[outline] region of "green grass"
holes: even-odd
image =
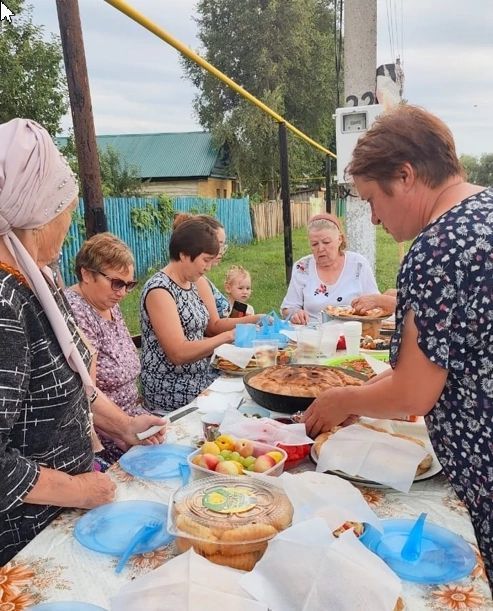
[[[267,312],[273,309],[277,311],[286,292],[283,235],[275,238],[242,246],[231,244],[222,263],[211,271],[209,276],[219,289],[223,290],[225,274],[231,264],[240,264],[250,272],[252,279],[252,295],[250,302],[257,312]],[[398,246],[391,236],[385,233],[381,227],[377,227],[377,250],[376,273],[377,282],[381,291],[394,287],[399,263]],[[135,290],[124,299],[121,306],[123,314],[131,334],[139,334],[139,309],[140,293],[146,277],[139,282]],[[293,262],[310,252],[305,228],[293,230]]]

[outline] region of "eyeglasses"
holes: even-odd
[[[93,272],[98,273],[110,281],[112,290],[116,292],[121,291],[124,287],[127,293],[129,293],[137,286],[138,282],[134,281],[126,282],[121,279],[117,278],[113,278],[109,276],[103,272],[99,270],[88,270]]]

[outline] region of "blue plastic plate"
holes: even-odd
[[[54,602],[42,603],[29,608],[29,611],[107,611],[102,607],[85,602],[67,601]]]
[[[476,563],[474,550],[463,538],[449,530],[433,524],[425,523],[421,548],[421,553],[418,559],[414,561],[406,561],[401,558],[401,551],[416,520],[408,519],[388,519],[381,522],[384,530],[381,536],[371,527],[360,537],[360,541],[381,558],[401,579],[426,584],[442,584],[458,580],[470,574]]]
[[[160,480],[181,477],[180,468],[180,463],[186,463],[187,456],[197,448],[175,444],[159,444],[161,445],[137,446],[133,447],[119,459],[119,464],[124,470],[132,475],[145,479],[156,480]]]
[[[136,547],[136,554],[151,551],[170,542],[174,538],[166,530],[168,506],[164,504],[156,502],[135,500],[110,503],[96,508],[83,515],[77,522],[74,529],[74,536],[82,545],[94,551],[115,555],[121,555],[125,550],[129,542],[139,529],[147,524],[156,520],[162,523],[162,527],[148,540]]]

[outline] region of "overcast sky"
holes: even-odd
[[[409,102],[423,106],[445,120],[453,131],[459,153],[476,155],[493,152],[493,122],[490,115],[493,111],[493,0],[378,0],[378,64],[393,62],[396,53],[402,57],[405,75],[404,96]],[[192,131],[200,129],[192,110],[193,88],[183,75],[178,52],[102,0],[79,0],[95,123],[97,134],[181,131]],[[196,0],[130,0],[130,4],[181,41],[197,50],[196,27],[194,16]],[[45,26],[45,33],[58,32],[55,0],[26,0],[34,6],[33,22]],[[72,120],[68,116],[63,123],[66,130]],[[396,19],[388,20],[389,10]]]

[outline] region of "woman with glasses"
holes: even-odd
[[[134,258],[126,244],[110,233],[100,233],[85,241],[76,257],[75,268],[78,283],[64,290],[78,325],[97,352],[96,369],[96,381],[98,388],[102,391],[124,411],[131,416],[148,412],[142,407],[142,401],[137,388],[137,383],[140,373],[140,364],[138,354],[124,320],[118,303],[138,284],[134,279]],[[105,449],[101,456],[108,462],[115,462],[122,453],[113,440],[98,431]]]

